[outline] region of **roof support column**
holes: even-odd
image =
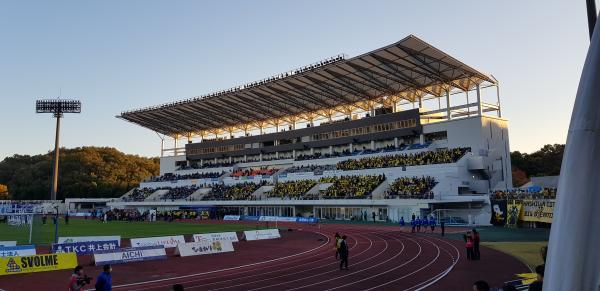
[[[178,146],[178,135],[175,135],[174,140],[174,156],[177,156],[178,154],[177,150]]]
[[[466,97],[466,104],[468,105],[469,103],[469,94],[468,90],[465,91]],[[470,107],[471,106],[467,106],[467,114],[469,118],[470,116]]]
[[[164,139],[161,139],[161,151],[160,156],[163,157],[164,153],[163,155],[164,151],[163,153],[164,149]]]
[[[296,151],[294,148],[292,151],[292,156],[294,160],[296,157]]]
[[[394,140],[394,147],[397,149],[399,147],[398,138],[399,137],[395,137]]]
[[[497,103],[498,109],[497,114],[498,112],[498,117],[502,117],[501,112],[500,95],[499,83],[497,82],[496,86],[497,92]]]
[[[449,120],[453,117],[451,117],[450,104],[450,90],[448,89],[445,90],[446,100],[446,104],[447,120]]]
[[[477,112],[478,116],[482,116],[481,98],[481,91],[480,84],[477,84],[476,87],[477,105]]]

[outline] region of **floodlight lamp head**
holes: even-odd
[[[58,118],[62,117],[64,113],[81,113],[81,103],[79,100],[67,99],[45,99],[41,100],[36,100],[36,113],[53,113],[54,117]]]

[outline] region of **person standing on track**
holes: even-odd
[[[413,218],[411,221],[411,233],[415,233],[416,224],[416,220]]]
[[[477,230],[475,229],[472,230],[473,234],[473,253],[475,261],[480,259],[480,253],[479,249],[480,241],[480,236]]]
[[[421,228],[421,219],[418,217],[417,216],[416,222],[417,232],[420,232]]]
[[[471,232],[466,232],[468,233],[464,235],[465,244],[467,253],[467,260],[474,260],[473,247],[473,238]]]
[[[110,265],[104,265],[103,268],[103,273],[100,274],[97,278],[95,286],[95,290],[98,291],[111,291],[112,289],[112,274],[111,276],[112,269]]]
[[[339,233],[336,232],[335,237],[334,235],[335,252],[335,257],[337,261],[338,257],[340,249],[340,244],[342,240],[342,239]]]
[[[436,222],[434,217],[431,217],[430,221],[429,222],[432,234],[435,230]]]
[[[346,241],[347,237],[347,236],[343,235],[341,239],[339,250],[340,258],[340,270],[348,270],[348,263],[349,249]]]
[[[402,216],[399,222],[401,226],[404,226],[405,224],[404,218]]]
[[[443,218],[440,223],[441,223],[441,233],[442,237],[445,236],[445,221]]]

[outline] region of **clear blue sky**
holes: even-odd
[[[54,120],[48,115],[35,115],[34,108],[35,99],[56,97],[62,87],[62,97],[82,99],[84,114],[67,116],[62,126],[62,146],[69,147],[89,145],[115,147],[125,152],[149,156],[159,155],[160,139],[151,131],[115,118],[121,111],[190,97],[259,79],[341,53],[354,56],[397,41],[410,34],[414,34],[470,65],[495,76],[501,82],[503,115],[510,120],[511,150],[530,152],[547,143],[564,143],[578,82],[589,42],[584,1],[206,1],[0,1],[0,160],[15,153],[26,154],[45,153],[53,148]]]

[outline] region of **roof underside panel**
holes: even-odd
[[[119,117],[157,132],[168,135],[182,135],[231,127],[242,127],[246,125],[287,118],[375,99],[386,96],[394,96],[411,101],[426,95],[441,96],[449,88],[457,88],[465,90],[483,82],[496,83],[493,78],[468,66],[412,35],[396,43],[350,59],[343,59],[305,70],[248,86],[196,98],[148,108],[124,112]]]

